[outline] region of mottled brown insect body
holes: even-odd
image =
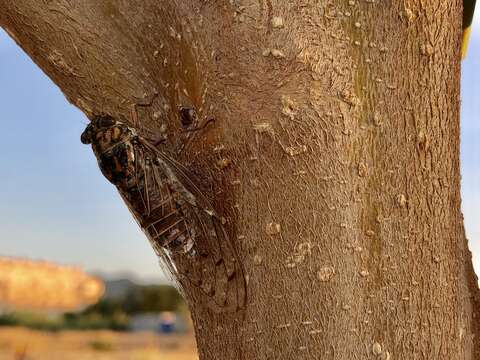
[[[245,284],[243,273],[228,235],[223,225],[225,220],[216,214],[206,197],[200,191],[189,177],[184,167],[137,134],[135,130],[108,116],[100,116],[93,119],[80,138],[84,144],[91,144],[101,170],[105,177],[116,186],[125,202],[149,239],[155,251],[172,272],[178,273],[180,283],[187,281],[203,291],[209,300],[206,302],[218,311],[233,310],[243,307],[245,299]]]
[[[106,178],[115,185],[127,189],[134,186],[135,172],[135,155],[133,141],[136,135],[131,129],[107,121],[109,118],[102,118],[96,124],[98,131],[93,132],[93,125],[88,127],[82,135],[82,143],[92,143],[93,150],[98,160],[101,171]]]
[[[92,143],[93,150],[98,160],[99,166],[105,177],[112,183],[117,186],[121,194],[127,201],[129,206],[142,226],[154,243],[173,251],[183,251],[191,255],[193,254],[193,241],[188,230],[184,215],[179,208],[169,180],[162,170],[151,176],[153,166],[158,165],[158,160],[149,155],[149,151],[143,148],[140,139],[134,130],[108,117],[103,117],[95,120],[89,125],[82,136],[82,142],[87,143]],[[153,187],[149,190],[149,181],[157,186],[156,193],[152,191]]]

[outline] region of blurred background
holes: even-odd
[[[82,145],[79,140],[87,122],[83,114],[67,102],[59,90],[0,28],[0,95],[2,134],[0,164],[0,285],[0,359],[63,359],[154,359],[171,360],[196,359],[194,338],[188,310],[180,295],[161,272],[156,257],[115,190],[101,175],[90,147]],[[467,232],[476,270],[480,274],[480,140],[480,95],[476,93],[480,78],[480,11],[476,11],[467,58],[462,63],[462,204]]]

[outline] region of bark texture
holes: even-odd
[[[188,167],[197,184],[212,199],[216,210],[228,219],[227,226],[245,270],[248,289],[246,308],[235,313],[215,314],[195,301],[194,291],[189,299],[201,359],[399,359],[406,360],[455,359],[480,360],[478,337],[478,288],[463,230],[459,189],[459,101],[461,1],[367,0],[316,1],[246,0],[137,1],[1,0],[0,24],[64,92],[66,98],[89,115],[104,113],[130,121],[131,106],[153,101],[152,106],[140,108],[139,126],[144,134],[164,134],[167,138],[166,149],[172,152],[185,147],[177,159]],[[215,124],[192,137],[182,131],[177,108],[183,105],[194,106],[203,119],[215,118]]]

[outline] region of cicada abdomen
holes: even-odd
[[[195,185],[188,175],[186,169],[180,164],[137,134],[135,130],[108,116],[101,116],[93,119],[80,138],[84,144],[91,144],[101,170],[105,177],[116,186],[124,201],[147,236],[157,254],[174,274],[184,291],[195,297],[201,296],[210,307],[217,311],[234,311],[244,306],[246,294],[246,284],[241,266],[224,225],[225,220],[215,212],[207,199]],[[190,287],[201,291],[189,291]]]

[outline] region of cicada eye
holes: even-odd
[[[81,142],[86,145],[92,143],[91,131],[90,130],[90,124],[84,131],[81,135]]]
[[[102,116],[95,119],[96,126],[99,128],[105,128],[113,126],[116,123],[114,119],[110,116],[106,115],[107,116]]]

